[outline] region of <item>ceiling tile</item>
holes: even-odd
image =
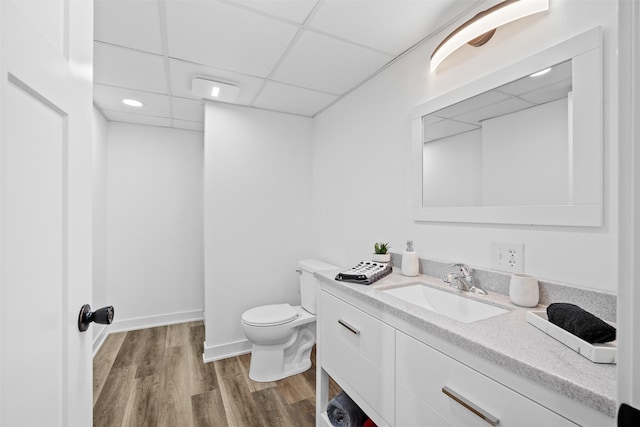
[[[572,61],[567,61],[553,66],[548,73],[538,76],[526,76],[498,88],[499,91],[514,95],[521,95],[539,90],[547,86],[560,85],[571,86],[572,78]]]
[[[179,60],[170,60],[170,70],[172,90],[172,95],[187,98],[201,99],[191,91],[192,79],[195,77],[201,77],[226,83],[231,83],[240,87],[240,91],[235,103],[243,105],[250,105],[256,95],[262,86],[265,79],[263,79],[233,72]]]
[[[173,127],[176,128],[189,130],[200,131],[204,131],[204,123],[200,122],[195,122],[179,120],[174,119],[173,122]]]
[[[106,0],[96,0],[94,4],[95,9],[94,36],[96,40],[154,53],[163,54],[158,4],[154,1]]]
[[[462,11],[467,7],[475,2],[475,0],[431,0],[427,1],[405,0],[394,0],[342,1],[328,0],[323,2],[311,19],[307,24],[311,27],[381,51],[396,55],[401,53],[422,39],[431,32],[446,22],[447,18]]]
[[[286,112],[308,116],[313,115],[337,99],[337,96],[302,88],[295,87],[275,82],[269,82],[262,91],[256,100],[254,104],[257,107],[278,111]]]
[[[94,84],[94,101],[101,109],[141,115],[164,117],[170,118],[171,116],[169,97],[165,95],[139,91],[130,89],[107,86],[99,84]],[[126,98],[138,99],[144,103],[144,107],[138,108],[125,105],[121,101]]]
[[[109,85],[129,88],[158,93],[167,93],[166,81],[163,57],[107,44],[96,42],[94,46],[94,82]]]
[[[424,127],[424,142],[428,142],[437,140],[462,133],[472,131],[480,128],[479,126],[448,119],[445,119]]]
[[[525,100],[537,104],[541,104],[554,101],[562,98],[566,98],[568,93],[572,91],[572,80],[568,80],[566,81],[557,83],[525,94],[519,97]]]
[[[509,99],[511,96],[498,91],[491,90],[446,107],[435,112],[433,114],[439,117],[447,118],[451,118],[463,115],[478,109]]]
[[[204,109],[202,100],[197,100],[181,98],[173,96],[172,100],[173,104],[173,118],[176,119],[194,122],[204,122]]]
[[[469,123],[476,123],[481,124],[482,121],[518,111],[531,107],[533,104],[514,97],[494,104],[488,105],[482,108],[474,110],[462,115],[454,117],[457,120]]]
[[[175,1],[166,3],[169,53],[171,57],[256,76],[266,77],[280,58],[298,30],[297,26],[272,19],[240,8],[217,2],[191,1]]]
[[[292,84],[339,95],[358,84],[392,59],[392,57],[310,31],[304,31],[292,49],[273,76],[274,80]]]
[[[297,23],[303,23],[313,8],[318,2],[318,0],[280,0],[276,1],[254,0],[233,0],[233,2],[250,8],[255,9],[270,15],[293,21]]]
[[[107,120],[111,121],[155,126],[170,127],[172,126],[172,121],[168,118],[157,117],[128,113],[117,111],[102,110],[104,113]]]

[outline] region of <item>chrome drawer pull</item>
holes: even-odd
[[[442,392],[461,405],[494,427],[499,424],[499,419],[493,416],[487,412],[452,390],[448,387],[442,387]]]
[[[360,331],[356,328],[350,325],[346,322],[340,319],[339,318],[338,323],[347,329],[351,332],[356,335],[360,335]]]

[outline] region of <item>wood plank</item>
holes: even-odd
[[[189,333],[189,337],[191,345],[195,347],[194,351],[202,355],[204,351],[205,331],[204,325],[200,322],[196,322],[196,324],[190,328]]]
[[[159,418],[158,425],[165,426],[192,425],[191,390],[191,385],[193,382],[193,373],[191,369],[189,346],[181,346],[169,348],[166,355],[165,367],[162,371],[161,378],[161,387],[162,391],[161,404],[159,408]]]
[[[128,403],[123,421],[122,426],[126,427],[149,426],[154,426],[158,425],[158,415],[161,404],[161,400],[163,393],[161,386],[160,374],[134,379],[131,393],[129,397]]]
[[[147,376],[154,375],[161,372],[165,368],[164,364],[165,358],[165,347],[167,332],[167,326],[145,329],[145,331],[140,340],[140,348],[136,355],[138,357],[135,361],[139,367],[136,373],[136,378],[141,378]]]
[[[302,400],[291,405],[287,407],[289,413],[292,419],[293,425],[297,427],[311,427],[315,426],[315,397],[308,399]]]
[[[220,390],[216,389],[192,396],[191,400],[192,404],[192,411],[193,427],[229,427]]]
[[[235,427],[290,426],[300,427],[313,426],[315,422],[315,373],[313,369],[277,382],[257,383],[248,378],[250,354],[204,364],[202,360],[204,329],[201,321],[170,327],[161,327],[110,335],[94,359],[98,382],[94,396],[94,426],[192,426]],[[330,389],[335,395],[340,390],[330,379]]]
[[[126,336],[126,332],[121,332],[108,335],[98,353],[94,358],[93,363],[93,405],[95,405],[119,351]]]
[[[157,373],[162,367],[162,362],[164,359],[164,351],[167,327],[158,327],[127,332],[126,338],[123,343],[113,364],[113,367],[138,366],[138,371],[135,376],[139,378]]]
[[[189,345],[191,357],[190,359],[193,383],[191,389],[192,396],[214,390],[219,389],[214,362],[204,363],[202,355],[203,351],[204,333],[204,327],[201,322],[196,322],[201,324],[190,327],[190,340]]]
[[[315,394],[315,383],[309,383],[304,375],[296,375],[277,381],[277,386],[283,396],[288,404],[293,404],[310,398],[314,398]]]
[[[186,345],[190,343],[191,336],[190,332],[192,327],[202,326],[202,321],[197,321],[195,322],[190,322],[178,324],[168,325],[167,328],[166,347],[172,347]]]
[[[288,405],[281,394],[274,387],[261,390],[252,393],[256,406],[261,416],[260,420],[263,427],[299,427],[298,424],[294,423],[288,411]]]
[[[109,374],[93,409],[94,415],[94,427],[108,427],[121,425],[124,418],[127,406],[129,402],[135,376],[136,368],[134,365],[120,368],[112,368]]]
[[[334,397],[342,391],[341,387],[329,376],[329,394],[330,398]]]
[[[225,359],[214,362],[226,415],[230,427],[260,426],[261,415],[258,410],[251,394],[248,390],[245,379],[240,369],[238,357]]]

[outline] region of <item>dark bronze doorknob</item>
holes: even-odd
[[[103,324],[111,324],[113,320],[114,316],[114,310],[113,306],[109,306],[103,307],[99,309],[94,312],[91,311],[91,307],[89,304],[85,304],[81,309],[79,314],[78,323],[78,327],[81,332],[86,331],[91,323],[92,322]]]

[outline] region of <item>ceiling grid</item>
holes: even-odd
[[[191,92],[191,82],[194,77],[202,77],[236,85],[241,89],[235,104],[310,117],[324,110],[367,80],[447,22],[468,11],[478,0],[376,0],[364,1],[342,0],[95,0],[94,103],[108,120],[198,130],[203,130],[204,117],[201,97]],[[138,99],[146,105],[138,109],[121,104],[123,98]]]

